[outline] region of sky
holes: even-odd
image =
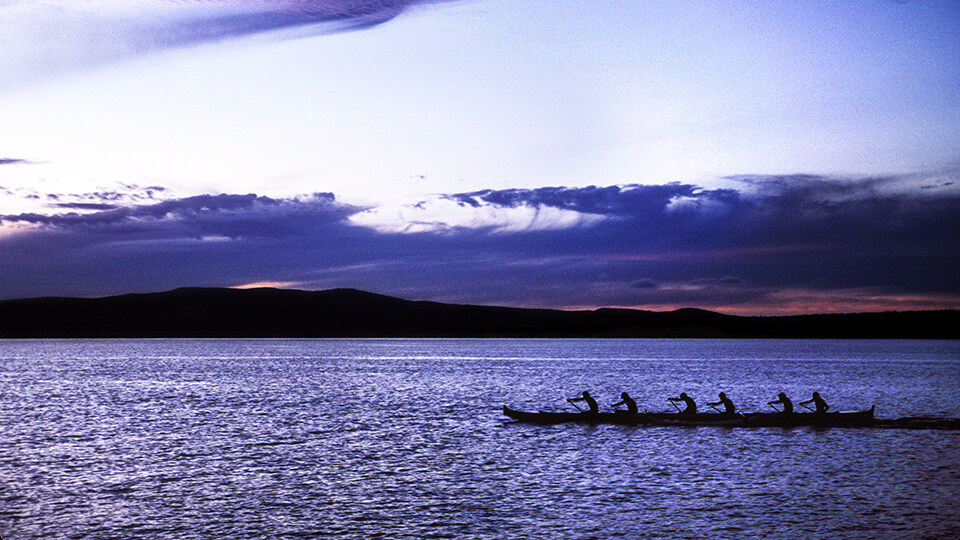
[[[431,0],[0,0],[0,300],[41,296],[101,296],[197,286],[320,289],[349,287],[416,300],[571,309],[614,307],[661,310],[689,307],[756,315],[960,308],[960,1],[918,0],[698,1]]]

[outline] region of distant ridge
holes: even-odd
[[[742,338],[853,338],[960,339],[960,310],[809,315],[781,317],[739,317],[695,309],[660,312],[606,308],[589,311],[572,311],[447,304],[427,301],[412,301],[351,289],[316,291],[269,289],[182,288],[167,292],[125,295],[91,299],[51,297],[0,301],[0,338],[237,337],[499,337]]]

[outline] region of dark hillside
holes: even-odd
[[[784,317],[736,317],[695,309],[659,312],[618,309],[601,309],[593,311],[570,311],[461,305],[406,300],[349,289],[314,291],[259,289],[248,290],[188,288],[161,293],[137,294],[91,299],[69,298],[38,298],[0,302],[0,338],[89,337],[758,337],[781,338],[913,338],[954,339],[959,337],[960,311],[900,312]]]

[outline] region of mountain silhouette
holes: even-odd
[[[183,288],[166,292],[94,298],[68,298],[50,297],[0,301],[0,338],[235,337],[490,337],[745,338],[896,338],[957,339],[960,326],[960,311],[926,311],[762,317],[731,316],[693,308],[664,312],[604,308],[595,310],[573,311],[448,304],[428,301],[412,301],[351,289],[312,291],[269,289]]]

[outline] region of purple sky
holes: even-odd
[[[0,299],[53,295],[92,296],[165,290],[183,286],[272,286],[314,289],[353,287],[408,298],[467,303],[570,308],[613,306],[666,309],[691,306],[734,313],[771,313],[960,308],[960,2],[812,2],[799,5],[713,1],[677,3],[454,1],[232,1],[0,0],[0,205]]]

